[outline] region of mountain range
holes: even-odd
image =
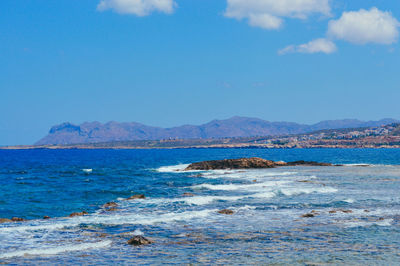
[[[391,119],[384,119],[377,121],[362,121],[355,119],[333,120],[329,120],[310,125],[301,124],[290,122],[271,122],[256,118],[240,117],[236,116],[231,118],[223,120],[214,120],[205,124],[199,125],[185,125],[176,127],[168,128],[155,127],[133,122],[128,123],[110,122],[104,124],[99,122],[87,122],[77,125],[67,122],[52,127],[47,135],[36,143],[36,145],[69,144],[77,144],[107,142],[118,141],[144,140],[158,140],[174,138],[185,139],[202,139],[236,137],[244,137],[298,134],[327,129],[374,127],[399,122],[399,120]]]

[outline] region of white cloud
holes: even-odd
[[[283,18],[287,17],[294,18],[305,19],[310,15],[314,13],[318,13],[326,15],[330,15],[331,8],[329,4],[330,0],[227,0],[227,8],[225,12],[225,17],[234,18],[239,20],[244,19],[248,20],[249,25],[266,29],[279,29],[283,23]]]
[[[376,43],[381,44],[391,44],[396,42],[399,36],[398,28],[400,24],[392,15],[390,12],[383,12],[374,7],[369,10],[362,9],[358,11],[344,12],[338,20],[333,20],[329,22],[328,31],[328,37],[343,40],[356,44]]]
[[[336,45],[331,41],[323,38],[319,38],[321,39],[316,39],[304,44],[298,45],[291,45],[284,48],[278,51],[278,54],[283,55],[289,53],[308,53],[306,54],[321,53],[330,54],[336,51],[337,49]]]
[[[278,17],[273,16],[268,14],[252,14],[250,15],[249,16],[249,22],[248,20],[249,25],[256,27],[260,27],[266,29],[278,29],[282,26],[283,22],[283,20]]]
[[[138,16],[146,16],[155,11],[161,12],[169,14],[173,12],[176,4],[173,0],[101,0],[97,7],[97,10],[102,11],[109,10],[107,9],[112,9],[118,13],[123,14],[132,14]]]

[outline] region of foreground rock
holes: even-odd
[[[154,242],[142,236],[134,236],[134,237],[130,239],[127,243],[127,244],[136,246],[143,245],[148,245],[154,243]]]
[[[310,161],[301,161],[287,162],[289,163],[283,162],[278,162],[267,160],[260,158],[254,157],[252,158],[230,159],[220,160],[216,160],[199,162],[190,164],[185,170],[208,170],[231,169],[251,169],[268,168],[272,168],[286,166],[333,166],[332,164],[326,163],[322,163]]]

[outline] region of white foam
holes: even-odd
[[[245,198],[247,196],[196,196],[192,197],[183,198],[180,200],[177,201],[183,201],[188,204],[195,205],[203,205],[210,204],[211,202],[220,200],[223,201],[237,201],[237,200]]]
[[[373,166],[372,164],[360,163],[357,163],[353,164],[343,164],[343,166],[354,167],[364,167]]]
[[[393,219],[383,219],[385,220],[377,221],[371,221],[373,222],[365,221],[353,221],[345,222],[345,227],[351,227],[349,228],[358,227],[366,227],[375,225],[380,226],[387,227],[392,225]]]
[[[93,169],[83,169],[81,170],[85,173],[92,173]]]
[[[342,200],[344,202],[349,203],[353,203],[356,201],[354,199],[350,198]]]
[[[7,258],[17,257],[31,255],[55,255],[61,253],[78,251],[90,249],[96,249],[103,248],[108,246],[113,242],[108,240],[107,241],[103,241],[94,243],[87,243],[76,245],[65,246],[61,246],[50,248],[42,248],[23,250],[0,254],[0,258],[4,259]]]
[[[260,192],[262,193],[258,193],[251,195],[250,196],[250,197],[257,198],[265,198],[267,199],[275,197],[278,194],[275,192]]]
[[[291,181],[268,181],[266,182],[250,184],[231,184],[221,185],[203,184],[192,186],[192,188],[197,189],[206,188],[204,189],[215,190],[222,190],[226,191],[237,190],[258,190],[261,188],[273,187],[277,187],[281,186],[285,184],[292,183]]]
[[[158,172],[163,172],[167,173],[183,171],[185,169],[190,165],[188,164],[177,164],[179,165],[166,166],[160,167],[157,169],[155,170]]]
[[[167,223],[176,221],[191,220],[191,219],[205,217],[215,210],[204,210],[200,211],[194,211],[163,213],[157,213],[145,215],[134,213],[125,214],[125,213],[109,215],[89,215],[80,217],[76,217],[65,220],[58,221],[54,220],[50,223],[45,224],[43,223],[34,224],[23,226],[17,226],[0,228],[0,233],[16,232],[21,233],[27,231],[31,232],[42,231],[48,231],[61,230],[70,227],[76,227],[82,224],[100,224],[113,225],[132,224],[151,225],[159,223]],[[200,204],[201,200],[199,200]]]
[[[133,233],[134,235],[139,236],[143,236],[144,234],[140,229],[136,229]]]
[[[287,196],[290,196],[302,194],[321,193],[334,193],[338,191],[337,189],[330,187],[301,187],[297,188],[285,188],[280,190],[281,193]]]

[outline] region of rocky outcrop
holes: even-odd
[[[20,222],[25,221],[25,219],[17,217],[13,217],[11,220],[15,222]]]
[[[252,158],[229,159],[221,160],[216,160],[199,162],[190,164],[185,170],[187,171],[192,170],[207,170],[230,169],[247,169],[268,168],[272,168],[286,166],[333,166],[332,164],[326,163],[322,163],[310,161],[301,161],[287,162],[289,163],[283,162],[277,162],[260,158],[254,157]]]
[[[154,242],[142,236],[134,236],[134,237],[129,240],[128,240],[127,244],[136,246],[143,245],[148,245],[154,243]]]
[[[227,169],[239,169],[262,168],[273,168],[276,166],[275,162],[259,158],[243,158],[239,159],[234,159],[216,160],[199,162],[190,164],[185,170],[206,170]]]
[[[218,211],[218,213],[227,215],[231,215],[234,214],[234,211],[228,209],[225,209]]]
[[[103,208],[109,208],[118,207],[118,204],[114,202],[109,202],[105,204],[104,203]]]
[[[69,217],[82,216],[89,214],[85,211],[81,211],[83,212],[75,212],[70,214]]]
[[[12,222],[12,220],[7,218],[0,218],[0,223],[7,223]]]
[[[141,194],[137,194],[139,195],[134,195],[126,199],[127,200],[141,199],[145,199],[146,198],[145,195]]]
[[[4,223],[15,222],[19,222],[26,221],[25,219],[17,217],[12,217],[11,219],[5,218],[0,218],[0,223]]]

